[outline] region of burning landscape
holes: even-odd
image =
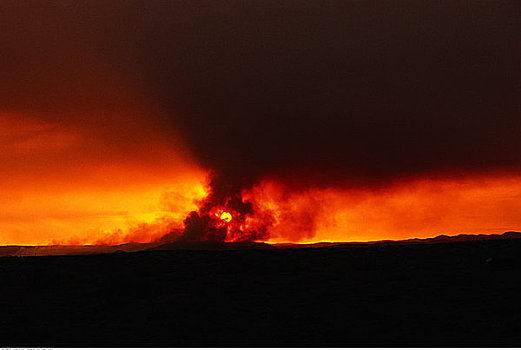
[[[514,304],[520,267],[521,193],[520,5],[518,1],[475,2],[463,1],[281,1],[7,0],[0,2],[0,184],[0,281],[0,302],[12,323],[0,320],[0,346],[227,345],[489,345],[520,344],[519,314]]]

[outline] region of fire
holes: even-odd
[[[223,211],[220,215],[219,217],[220,219],[221,220],[227,223],[228,223],[232,220],[232,216],[229,212]]]
[[[150,175],[133,163],[125,166],[119,164],[112,167],[98,165],[83,169],[82,177],[71,177],[70,186],[60,178],[51,182],[49,176],[35,176],[22,180],[7,175],[8,188],[4,194],[9,199],[0,203],[0,244],[117,244],[133,242],[151,242],[166,239],[173,240],[233,242],[246,241],[309,243],[323,241],[366,241],[433,237],[441,234],[452,235],[463,233],[477,234],[498,233],[521,230],[519,219],[521,215],[521,177],[501,174],[455,178],[423,178],[397,181],[384,187],[374,188],[359,188],[321,187],[297,189],[286,183],[272,179],[245,185],[223,176],[210,175],[208,184],[204,187],[205,170],[190,168],[183,172],[175,167],[165,173],[158,167]],[[20,133],[48,127],[43,124],[29,124]],[[3,145],[29,154],[33,151],[17,146]],[[17,128],[10,126],[9,133]]]
[[[498,176],[451,179],[420,179],[398,182],[388,186],[372,189],[310,188],[306,190],[296,190],[280,182],[264,181],[250,188],[234,187],[235,191],[216,191],[210,187],[206,198],[202,200],[197,211],[193,211],[185,221],[185,229],[181,239],[196,241],[222,241],[229,242],[246,241],[310,243],[322,241],[357,241],[394,240],[433,237],[442,234],[453,235],[463,233],[497,233],[520,229],[518,219],[521,215],[521,208],[518,204],[521,199],[521,182],[518,177]]]
[[[152,242],[175,229],[182,231],[184,219],[189,212],[198,209],[197,201],[205,197],[204,181],[207,171],[199,167],[181,139],[172,140],[170,132],[164,134],[154,122],[160,116],[143,101],[144,105],[134,110],[130,107],[98,113],[104,117],[98,120],[99,116],[82,116],[81,121],[70,118],[39,114],[0,111],[0,181],[3,186],[0,208],[0,245],[95,244],[117,244],[133,242]]]
[[[479,176],[455,179],[447,178],[425,179],[397,182],[386,187],[375,189],[357,189],[315,188],[304,191],[294,191],[280,183],[272,182],[263,182],[244,193],[245,200],[251,201],[259,214],[270,214],[272,222],[268,227],[269,234],[264,241],[270,243],[287,242],[302,243],[352,241],[398,240],[413,238],[430,238],[441,234],[454,235],[465,233],[470,234],[489,234],[521,230],[519,219],[521,215],[521,178],[503,175],[495,176]],[[247,222],[260,219],[252,217]]]

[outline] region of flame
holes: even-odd
[[[232,216],[229,212],[223,211],[220,215],[219,217],[220,219],[221,220],[227,223],[228,223],[232,220]]]
[[[227,209],[219,207],[214,207],[211,211],[210,217],[214,217],[218,220],[212,220],[213,225],[214,225],[219,228],[226,227],[230,226],[230,222],[232,221],[233,215],[228,211],[226,211],[231,209]]]

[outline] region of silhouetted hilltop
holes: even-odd
[[[15,254],[21,248],[18,246],[0,246],[0,257],[7,256],[11,256]]]
[[[476,234],[478,235],[464,234],[453,236],[441,235],[431,238],[420,239],[418,238],[396,241],[389,240],[383,241],[361,242],[321,242],[309,244],[302,244],[284,243],[270,244],[258,242],[197,242],[181,241],[164,244],[162,242],[154,243],[130,243],[112,246],[108,245],[64,245],[42,246],[0,246],[0,257],[15,256],[47,256],[104,254],[130,252],[164,250],[241,250],[264,249],[286,249],[309,248],[320,248],[350,246],[398,245],[417,244],[429,244],[492,240],[515,239],[521,238],[521,232],[508,231],[502,234]]]
[[[0,257],[11,256],[50,256],[73,255],[83,255],[96,254],[113,253],[117,251],[128,252],[132,252],[141,251],[159,245],[159,243],[126,243],[128,244],[114,245],[62,245],[40,246],[0,246]]]
[[[441,235],[431,238],[423,238],[425,239],[416,238],[404,240],[388,240],[364,242],[321,242],[309,244],[304,244],[282,243],[274,244],[275,247],[280,248],[321,248],[330,247],[353,246],[393,245],[416,244],[449,243],[458,242],[489,240],[514,239],[521,238],[521,233],[519,232],[509,231],[502,234],[464,234],[453,236]]]
[[[478,235],[470,234],[462,234],[455,236],[440,235],[433,238],[419,239],[411,239],[402,241],[408,243],[445,243],[467,241],[493,240],[496,239],[512,239],[521,238],[521,233],[512,231],[501,234],[476,234]]]

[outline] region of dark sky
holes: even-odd
[[[520,2],[334,1],[287,1],[283,2],[249,1],[232,5],[226,9],[186,9],[182,20],[169,22],[170,36],[158,33],[149,43],[151,51],[158,47],[164,60],[153,67],[166,101],[181,109],[181,124],[202,160],[214,167],[230,167],[232,172],[242,174],[262,174],[274,172],[290,177],[309,178],[310,173],[322,181],[355,176],[370,180],[433,171],[477,171],[521,166],[520,65],[519,37],[520,29]]]
[[[286,182],[320,185],[386,181],[395,177],[434,173],[453,174],[521,169],[520,63],[521,1],[199,1],[17,1],[3,0],[0,5],[0,103],[2,110],[44,113],[81,125],[112,123],[100,117],[100,111],[139,108],[137,101],[145,100],[163,112],[152,121],[163,130],[179,130],[200,163],[223,173],[234,180],[245,178],[248,183],[266,176],[282,177]],[[140,135],[123,129],[118,143],[134,144]]]

